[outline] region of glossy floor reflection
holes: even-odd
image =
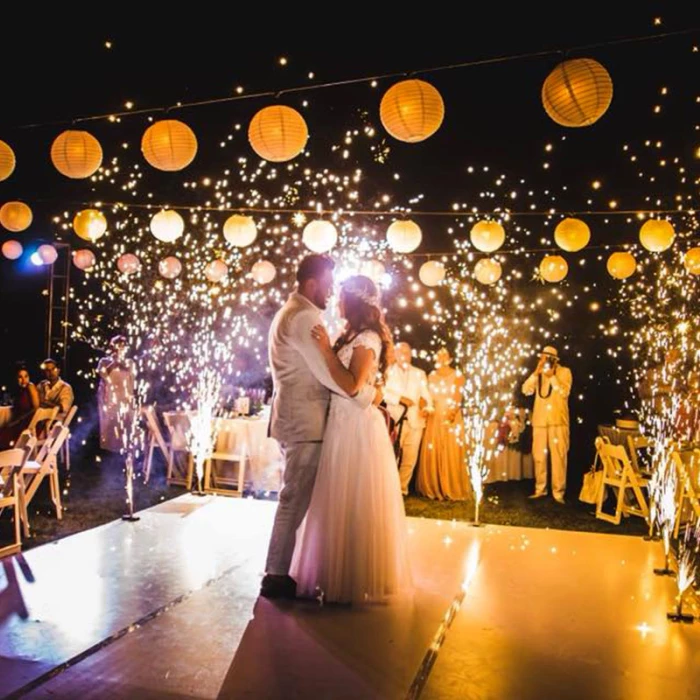
[[[409,519],[411,558],[415,580],[415,595],[392,605],[362,610],[311,603],[276,604],[256,599],[275,503],[184,496],[142,513],[139,524],[115,523],[28,552],[24,559],[5,560],[0,570],[0,693],[4,696],[97,644],[91,654],[26,694],[38,698],[405,698],[431,647],[440,651],[420,695],[427,698],[611,698],[700,697],[700,623],[682,627],[665,621],[675,593],[673,580],[654,577],[651,570],[662,560],[661,545],[634,538],[581,533],[498,527],[472,528],[465,524]],[[466,594],[441,646],[434,644],[446,613],[465,585]],[[109,642],[121,630],[131,631]]]

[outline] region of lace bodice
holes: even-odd
[[[380,337],[376,332],[369,330],[365,330],[360,333],[349,343],[343,346],[338,352],[338,357],[346,369],[349,368],[355,347],[364,347],[373,351],[374,357],[375,372],[369,374],[372,379],[376,371],[381,353],[382,345]]]

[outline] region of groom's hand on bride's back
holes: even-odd
[[[378,385],[375,385],[375,389],[376,391],[373,403],[374,406],[379,406],[383,402],[384,398],[384,392],[382,387]]]

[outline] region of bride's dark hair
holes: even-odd
[[[352,341],[358,334],[365,330],[374,331],[380,337],[382,345],[380,356],[378,360],[380,374],[384,377],[387,369],[393,362],[393,343],[390,331],[384,320],[380,305],[380,296],[376,286],[370,278],[360,275],[349,278],[342,283],[340,293],[345,313],[346,321],[345,330],[335,343],[334,348],[336,352],[345,345]]]

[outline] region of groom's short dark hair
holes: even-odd
[[[335,266],[334,262],[328,255],[312,254],[305,257],[301,262],[297,271],[297,281],[300,285],[310,279],[319,279],[325,271],[332,271]]]

